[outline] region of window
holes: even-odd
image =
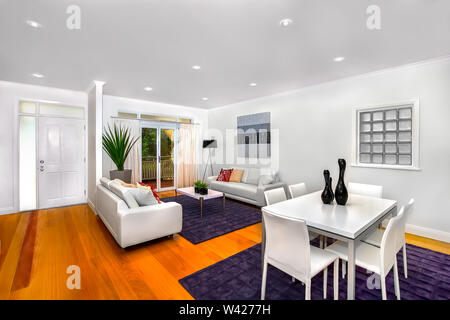
[[[136,113],[122,112],[118,111],[118,117],[121,118],[138,119],[145,120],[160,121],[169,122],[180,123],[193,124],[193,120],[189,118],[175,117],[167,115],[160,115],[148,114]]]
[[[155,115],[141,114],[141,119],[150,120],[162,121],[171,122],[175,122],[177,121],[176,117],[162,116]]]
[[[418,118],[418,106],[413,102],[409,103],[393,105],[364,109],[358,109],[357,114],[357,164],[380,167],[413,168],[417,168],[418,164]]]
[[[49,116],[64,117],[73,118],[84,119],[84,114],[85,110],[84,107],[70,106],[51,103],[47,103],[36,101],[37,102],[29,101],[19,101],[19,113],[23,115],[44,116]]]
[[[135,113],[119,112],[118,113],[118,117],[124,118],[137,119],[138,117],[139,116]]]

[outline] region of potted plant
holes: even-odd
[[[136,142],[138,141],[139,137],[130,137],[130,132],[129,128],[117,127],[115,123],[112,130],[109,125],[105,129],[102,137],[102,141],[103,149],[108,155],[117,167],[117,170],[110,170],[110,180],[119,179],[127,183],[131,183],[131,177],[132,169],[124,169],[124,164],[131,150]]]
[[[204,195],[208,194],[208,184],[199,180],[195,182],[194,183],[194,189],[195,193],[200,193],[198,194]]]

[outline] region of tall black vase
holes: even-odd
[[[330,173],[328,170],[324,170],[323,175],[324,175],[325,183],[325,187],[321,195],[321,198],[324,204],[332,204],[334,197],[334,195],[332,189],[332,178],[330,177]]]
[[[343,159],[339,159],[338,162],[340,171],[339,174],[339,179],[336,186],[335,193],[335,197],[337,204],[341,205],[345,205],[348,199],[348,194],[347,189],[344,182],[344,177],[346,166],[346,161]]]

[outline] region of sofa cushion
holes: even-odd
[[[138,204],[140,206],[144,206],[155,205],[159,203],[155,197],[154,196],[151,190],[148,190],[144,188],[138,188],[135,186],[134,188],[130,188],[129,192],[131,193]]]
[[[274,182],[274,176],[270,175],[261,175],[259,178],[258,185],[260,185],[262,186],[270,184]]]
[[[244,171],[240,169],[233,169],[233,170],[230,177],[229,182],[241,182],[242,176]]]
[[[222,193],[230,194],[244,198],[255,200],[257,196],[257,186],[252,184],[239,183],[235,182],[231,182],[213,181],[211,184],[210,188],[217,191],[224,192]]]
[[[261,175],[260,169],[258,168],[249,168],[247,169],[246,169],[248,173],[245,181],[243,180],[242,182],[249,184],[256,185],[258,185],[260,175]]]
[[[221,169],[221,170],[217,179],[217,181],[220,181],[229,182],[230,177],[232,173],[233,169]]]
[[[125,201],[129,208],[137,208],[140,206],[139,205],[130,191],[131,190],[137,190],[137,187],[136,189],[126,188],[115,182],[112,182],[108,185],[110,186],[110,190],[120,198]]]
[[[148,185],[141,182],[137,182],[136,185],[139,188],[145,189],[152,192],[154,196],[158,203],[160,203],[162,202],[159,196],[152,185]]]

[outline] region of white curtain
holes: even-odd
[[[196,157],[198,134],[198,130],[196,125],[186,124],[180,124],[178,131],[178,143],[177,166],[177,188],[192,186],[197,179],[197,166]]]
[[[132,171],[131,183],[136,185],[136,182],[141,181],[141,168],[140,164],[141,156],[141,131],[139,121],[135,120],[118,119],[114,119],[114,124],[117,126],[121,126],[124,128],[129,128],[130,132],[130,138],[139,137],[139,140],[135,144],[129,154],[126,160],[124,165],[124,169],[131,169]],[[111,162],[111,170],[117,169],[115,165]]]

